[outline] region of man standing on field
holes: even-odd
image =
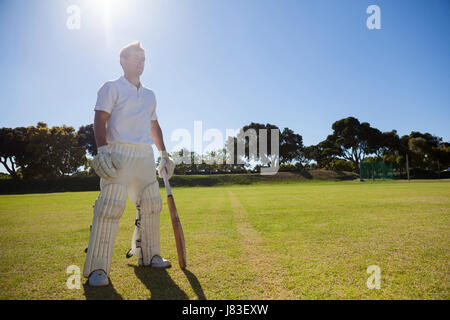
[[[148,266],[166,268],[171,266],[170,261],[162,258],[160,252],[159,218],[162,207],[162,202],[156,177],[155,162],[152,146],[154,142],[160,153],[161,159],[157,174],[162,177],[162,170],[166,170],[169,179],[174,171],[174,163],[166,152],[161,129],[156,116],[156,99],[153,91],[143,86],[139,79],[143,72],[145,60],[145,52],[140,43],[136,42],[124,47],[120,52],[120,63],[125,74],[118,79],[106,82],[99,90],[95,107],[94,131],[98,152],[93,161],[93,166],[100,179],[100,193],[95,202],[89,242],[83,275],[89,278],[90,286],[104,286],[109,284],[108,276],[118,224],[126,206],[127,194],[136,206],[137,210],[136,226],[132,241],[132,248],[128,255],[137,255],[139,266]]]

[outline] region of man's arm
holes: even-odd
[[[99,148],[102,146],[107,145],[106,136],[106,123],[109,118],[110,118],[110,114],[106,112],[102,111],[95,111],[94,126],[94,132],[97,148]]]
[[[151,120],[151,126],[150,131],[151,129],[151,135],[154,142],[156,146],[159,151],[164,151],[166,150],[163,139],[162,131],[159,125],[158,120]]]

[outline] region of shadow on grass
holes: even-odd
[[[87,300],[123,300],[122,296],[116,291],[111,281],[109,285],[108,286],[100,287],[93,287],[89,286],[89,284],[87,280],[83,285],[84,289],[84,293],[86,297]]]
[[[134,265],[129,264],[128,266],[133,267],[136,275],[140,280],[148,289],[150,292],[150,300],[188,300],[189,298],[185,292],[174,282],[165,269],[146,267],[141,267]]]
[[[188,270],[186,268],[183,272],[187,278],[190,284],[197,296],[199,300],[207,300],[205,296],[202,288],[200,283],[195,275]]]

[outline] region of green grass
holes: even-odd
[[[188,268],[184,272],[178,268],[174,238],[166,203],[161,214],[161,247],[163,256],[172,260],[173,268],[165,270],[138,268],[136,259],[125,259],[134,227],[135,209],[130,200],[121,220],[115,246],[110,277],[111,285],[104,288],[88,288],[83,277],[81,289],[69,290],[66,286],[68,265],[83,267],[92,216],[92,206],[99,192],[83,192],[0,196],[0,299],[255,299],[450,299],[450,293],[450,220],[450,181],[446,181],[328,182],[287,183],[206,187],[181,187],[173,189],[184,230],[187,248]],[[381,290],[369,290],[365,284],[369,275],[366,271],[369,265],[378,265],[381,269]],[[161,190],[164,200],[165,191]]]

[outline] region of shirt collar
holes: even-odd
[[[135,89],[139,89],[139,90],[143,88],[143,85],[141,80],[140,83],[140,87],[138,88],[128,80],[122,75],[120,78],[121,81],[127,85],[128,85],[133,88]]]

